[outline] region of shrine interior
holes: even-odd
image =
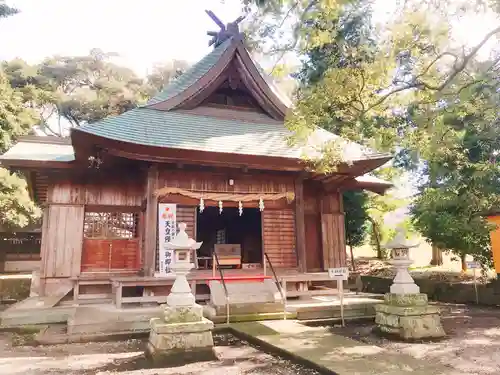
[[[198,257],[211,257],[215,248],[222,248],[217,245],[240,245],[235,248],[241,248],[241,261],[242,265],[251,264],[255,266],[262,264],[262,236],[261,213],[259,209],[255,208],[244,208],[240,217],[239,210],[237,207],[230,207],[224,208],[220,214],[218,207],[205,207],[202,213],[197,209],[197,233],[196,237],[197,241],[203,241],[203,245],[198,251]]]

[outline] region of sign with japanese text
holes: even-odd
[[[349,271],[348,267],[340,267],[336,268],[329,268],[328,271],[329,277],[333,279],[342,280],[348,280],[349,275]]]
[[[160,203],[158,206],[158,213],[159,215],[158,220],[159,230],[158,234],[159,244],[158,248],[159,250],[159,276],[165,276],[171,272],[171,265],[175,261],[173,250],[167,248],[167,243],[171,241],[175,236],[177,232],[176,213],[176,204],[168,204]]]
[[[468,269],[477,269],[481,268],[479,264],[477,262],[473,261],[466,261],[466,265]]]

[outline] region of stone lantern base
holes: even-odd
[[[428,305],[427,295],[422,293],[408,294],[399,294],[387,293],[384,297],[384,303],[375,306],[376,313],[376,317],[375,321],[380,332],[386,334],[395,335],[405,340],[409,340],[444,337],[445,333],[440,320],[440,312],[437,307]]]
[[[170,365],[179,365],[191,362],[206,361],[217,359],[213,346],[212,330],[214,326],[212,321],[207,319],[202,316],[202,306],[196,304],[185,307],[178,307],[164,306],[164,319],[160,318],[153,318],[150,322],[151,330],[146,353],[153,361],[164,363]]]

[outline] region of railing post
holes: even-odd
[[[264,276],[267,276],[267,265],[266,258],[267,260],[267,255],[268,254],[264,253],[263,266]]]
[[[286,320],[286,314],[287,304],[286,295],[286,291],[284,291],[279,281],[276,273],[272,264],[267,255],[268,254],[264,252],[264,266],[266,266],[266,260],[268,262],[272,272],[276,286],[278,289],[280,293],[284,308],[283,315],[283,319]],[[264,276],[266,276],[266,274],[264,271]]]
[[[221,279],[221,283],[223,287],[225,293],[226,307],[226,323],[229,324],[230,322],[230,309],[229,296],[226,284],[225,283],[223,272],[221,268],[220,269],[220,265],[218,257],[214,251],[213,253],[213,276],[215,279],[215,265],[217,265],[220,275]]]
[[[212,258],[213,258],[212,261],[212,277],[215,278],[216,264],[216,260],[215,253],[213,253]]]

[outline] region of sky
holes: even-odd
[[[145,75],[154,63],[163,62],[177,59],[194,62],[209,52],[207,30],[218,30],[217,25],[204,13],[205,8],[211,10],[225,23],[232,21],[240,15],[241,5],[239,0],[191,0],[142,0],[141,2],[128,0],[6,0],[7,4],[20,10],[19,14],[0,21],[0,60],[8,60],[19,56],[30,63],[38,62],[44,58],[55,54],[68,55],[85,55],[93,48],[99,48],[106,52],[115,52],[119,54],[123,63],[135,70],[138,74]]]
[[[68,55],[85,55],[93,48],[99,48],[106,52],[116,52],[121,56],[118,62],[130,67],[141,75],[146,75],[154,63],[165,62],[175,59],[195,62],[209,52],[207,31],[219,29],[205,13],[205,9],[212,10],[225,23],[232,21],[242,14],[241,0],[142,0],[141,2],[129,0],[6,0],[7,4],[17,8],[22,12],[0,21],[0,60],[8,60],[19,57],[30,63],[35,63],[55,54]],[[459,21],[454,31],[458,39],[466,41],[470,44],[475,43],[488,31],[495,20],[485,18],[481,16]],[[374,17],[375,22],[383,22],[392,14],[395,0],[375,0]]]

